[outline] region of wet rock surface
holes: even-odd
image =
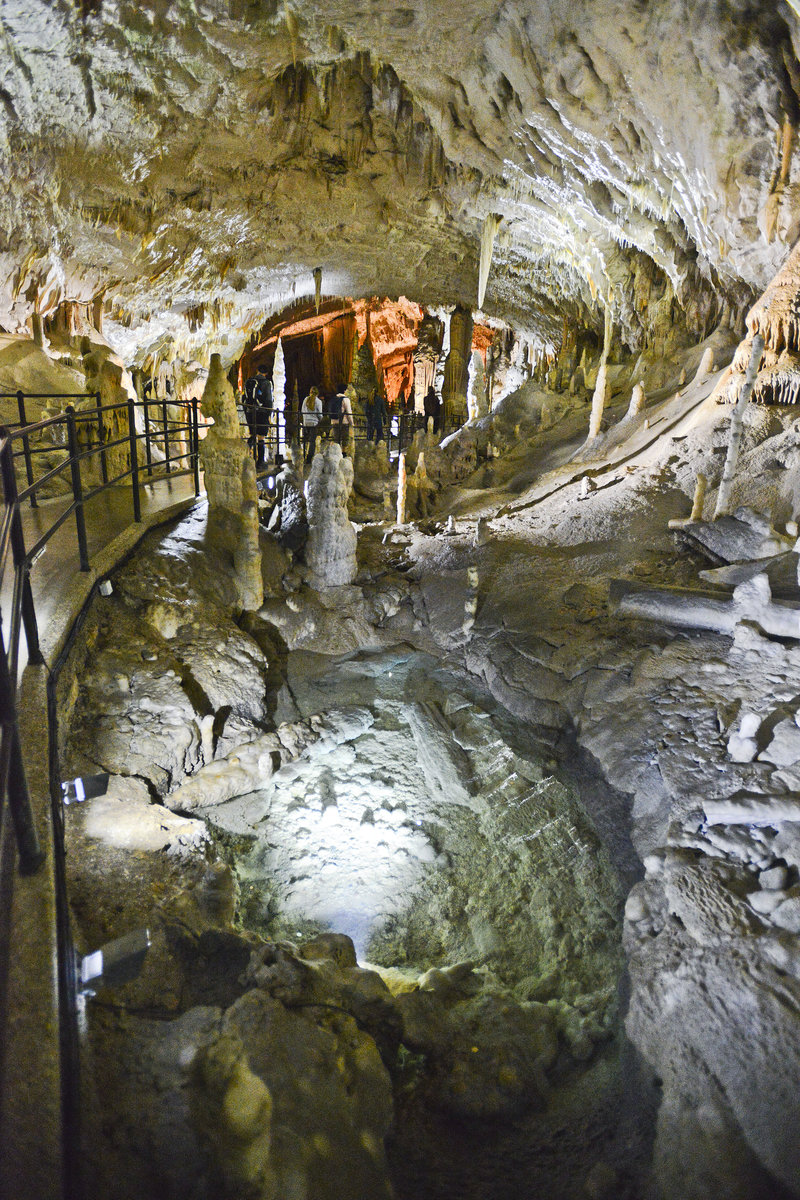
[[[596,470],[596,487],[581,498],[581,470],[563,456],[528,489],[464,493],[456,521],[410,524],[384,541],[385,528],[366,526],[359,533],[359,582],[324,601],[296,578],[258,614],[247,622],[269,660],[255,675],[269,694],[260,718],[238,716],[237,741],[212,743],[213,767],[281,722],[290,727],[350,705],[371,715],[354,734],[284,763],[260,786],[191,815],[206,817],[217,865],[211,881],[197,851],[181,859],[153,850],[126,851],[75,826],[80,923],[92,934],[119,932],[117,920],[153,921],[152,961],[121,1002],[131,1015],[186,1020],[199,1005],[227,1012],[255,990],[294,1019],[330,1005],[356,1023],[391,1077],[394,1115],[387,1160],[370,1159],[402,1196],[508,1198],[525,1186],[570,1198],[588,1194],[763,1197],[794,1195],[798,1157],[791,1088],[796,1077],[800,841],[795,801],[796,645],[767,637],[745,620],[728,636],[623,620],[606,608],[608,580],[622,573],[649,585],[696,586],[699,561],[674,546],[666,522],[687,515],[696,475],[724,430],[725,414],[698,387],[683,398],[688,423],[659,438],[641,427]],[[788,415],[747,448],[734,502],[790,509],[793,483],[758,473],[765,456],[790,446],[794,428]],[[261,1113],[279,1100],[238,1026],[221,1059]],[[199,1123],[204,1181],[243,1170]],[[176,752],[147,779],[161,795],[201,778],[199,754],[188,777]],[[114,1009],[99,1007],[91,1032],[102,1074],[117,1033]],[[223,612],[222,584],[200,560],[197,588]],[[103,863],[121,874],[113,906],[95,911],[91,896],[109,897],[111,884],[92,875]],[[74,759],[88,756],[88,709],[78,700]],[[144,1127],[131,1131],[120,1154],[143,1162]],[[169,606],[169,587],[152,557],[150,593]],[[349,1155],[349,1115],[331,1154]],[[268,1128],[249,1128],[257,1163]],[[627,985],[618,937],[623,900]],[[204,1045],[212,1046],[222,1027],[215,1014]],[[101,678],[113,678],[100,655]]]

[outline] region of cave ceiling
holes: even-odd
[[[697,297],[739,309],[768,283],[799,233],[800,174],[791,153],[800,89],[800,19],[793,3],[659,0],[463,0],[459,5],[427,0],[325,0],[287,5],[266,0],[150,0],[146,2],[5,0],[0,5],[0,136],[5,184],[0,205],[0,325],[14,331],[37,309],[46,314],[62,301],[107,298],[107,331],[131,357],[148,345],[173,339],[191,356],[193,338],[232,357],[269,314],[313,291],[318,267],[325,295],[405,295],[422,304],[465,303],[476,309],[482,231],[500,217],[483,310],[544,343],[558,341],[564,316],[602,327],[602,305],[610,303],[624,338],[633,347],[647,334],[637,281],[648,274],[669,287],[689,320],[700,319]]]

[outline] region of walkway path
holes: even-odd
[[[122,486],[112,487],[88,500],[84,508],[89,560],[92,567],[98,567],[104,550],[129,527],[145,532],[161,515],[168,516],[175,505],[188,504],[195,499],[192,476],[182,476],[172,480],[163,480],[144,485],[140,490],[142,522],[138,527],[134,525],[131,488]],[[95,573],[80,575],[75,518],[71,515],[52,536],[31,569],[31,581],[42,647],[48,661],[47,645],[54,642],[49,635],[56,613],[62,611],[77,584],[90,582]],[[42,501],[37,509],[22,507],[22,522],[26,550],[33,546],[71,502],[71,495]],[[12,584],[10,571],[0,597],[4,635],[9,628]],[[28,661],[23,637],[20,652],[19,675]]]

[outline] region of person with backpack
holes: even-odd
[[[253,435],[257,443],[256,466],[263,466],[266,460],[266,445],[269,432],[270,421],[273,404],[272,383],[260,367],[255,377],[253,419]]]
[[[243,408],[248,430],[248,446],[254,448],[256,444],[256,413],[258,405],[257,395],[258,387],[258,371],[246,380],[244,385]]]

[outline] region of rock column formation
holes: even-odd
[[[443,332],[441,321],[427,313],[423,318],[417,333],[417,345],[413,352],[414,372],[414,406],[417,413],[424,412],[424,397],[429,387],[434,385],[437,364],[441,353]]]
[[[258,609],[263,601],[255,465],[240,431],[234,393],[226,377],[218,354],[213,354],[201,403],[203,414],[215,422],[200,445],[200,450],[209,504],[208,537],[211,544],[228,551],[232,557],[239,604],[246,612]]]
[[[450,351],[446,359],[442,396],[445,420],[447,428],[462,423],[466,416],[467,402],[468,372],[472,339],[473,322],[471,311],[461,306],[457,306],[452,314],[450,324]]]
[[[348,516],[347,506],[353,483],[353,464],[351,459],[344,457],[338,443],[328,443],[322,452],[315,455],[307,483],[307,502],[309,534],[306,550],[306,560],[312,586],[319,588],[346,585],[353,581],[357,572],[356,555],[356,532]]]

